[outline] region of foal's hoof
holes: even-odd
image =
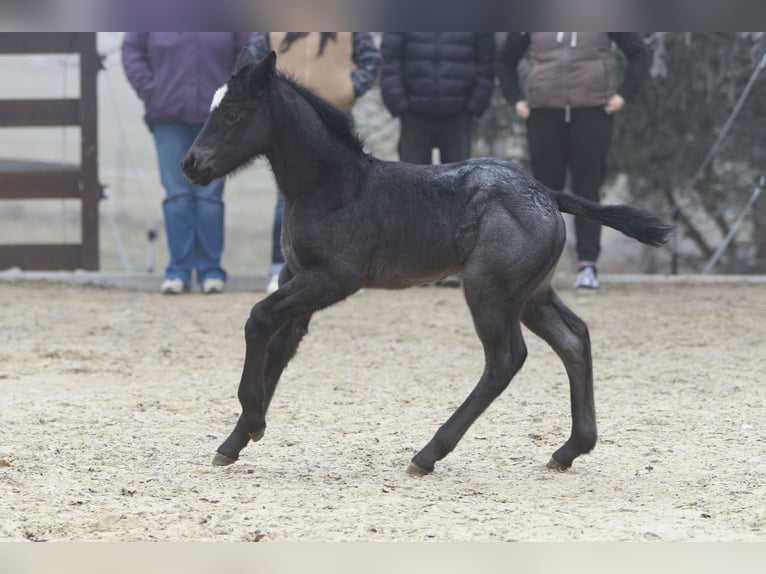
[[[261,429],[261,430],[254,432],[248,433],[249,436],[252,441],[253,442],[257,442],[263,437],[265,433],[265,429]]]
[[[237,459],[233,459],[218,452],[215,453],[212,463],[213,466],[227,466],[235,463]]]
[[[419,477],[424,476],[430,474],[431,471],[424,469],[417,465],[412,461],[408,466],[406,471],[409,475]]]
[[[557,471],[566,471],[571,465],[566,465],[558,461],[553,458],[551,458],[549,462],[546,464],[546,468]]]

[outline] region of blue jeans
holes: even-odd
[[[156,124],[152,130],[157,151],[161,181],[166,193],[163,203],[163,211],[167,241],[171,259],[165,273],[167,279],[181,279],[188,288],[192,280],[192,272],[196,271],[197,280],[200,284],[207,279],[226,279],[226,274],[220,265],[224,244],[224,205],[222,200],[224,180],[218,179],[205,186],[191,184],[181,170],[180,160],[190,147],[202,126],[177,122]]]
[[[271,264],[269,272],[270,275],[278,275],[284,263],[284,258],[281,251],[281,229],[282,217],[284,206],[284,198],[278,190],[277,195],[277,202],[275,208],[272,232],[272,249]]]

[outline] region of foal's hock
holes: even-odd
[[[521,323],[547,342],[563,361],[569,378],[572,414],[571,436],[553,455],[548,467],[566,470],[579,455],[589,452],[597,442],[590,343],[587,326],[562,302],[551,287],[551,277],[566,240],[562,212],[572,213],[614,228],[651,246],[665,242],[671,229],[647,213],[628,206],[604,206],[549,190],[511,163],[487,157],[435,167],[383,161],[365,153],[349,116],[277,71],[274,52],[258,63],[244,50],[229,82],[217,93],[205,125],[181,164],[190,181],[202,184],[235,171],[259,156],[266,155],[285,200],[281,242],[286,262],[279,279],[280,289],[253,306],[245,327],[246,353],[238,394],[242,412],[230,436],[218,448],[213,464],[232,464],[250,440],[257,441],[265,434],[267,410],[282,372],[306,333],[312,314],[347,297],[363,287],[399,289],[462,272],[466,301],[485,352],[485,368],[475,388],[423,449],[415,455],[407,471],[418,476],[432,471],[436,462],[452,451],[469,427],[504,389],[522,366],[527,354]]]

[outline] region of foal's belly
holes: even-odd
[[[373,288],[400,289],[432,282],[457,273],[462,269],[454,253],[448,252],[430,254],[416,251],[404,252],[375,257],[371,260],[365,282],[365,286]]]

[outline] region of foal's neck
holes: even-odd
[[[317,193],[319,189],[327,188],[327,184],[337,179],[342,171],[353,169],[368,157],[353,149],[326,125],[311,104],[288,84],[282,84],[279,88],[281,92],[272,104],[274,112],[272,129],[274,134],[271,148],[266,154],[280,190],[287,199],[294,199],[305,193]]]

